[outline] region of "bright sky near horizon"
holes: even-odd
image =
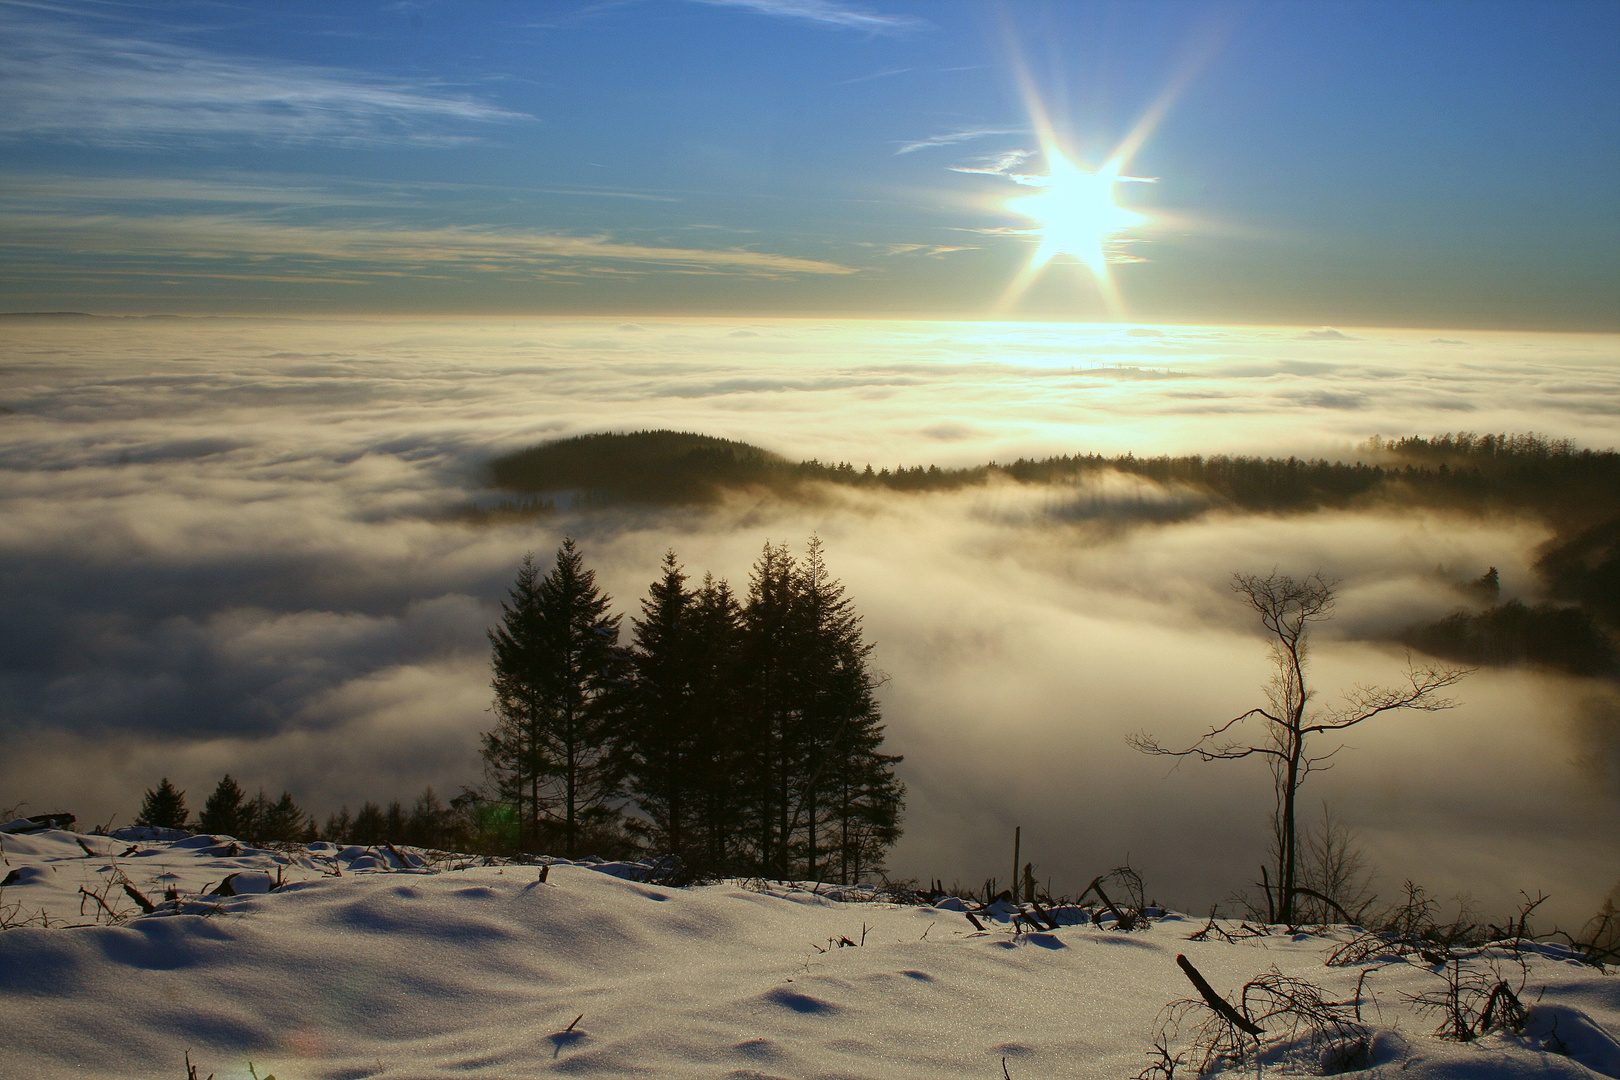
[[[274,3],[0,0],[0,309],[121,313],[566,313],[815,314],[1617,330],[1620,269],[1620,8],[1608,3],[1142,2],[1138,0],[418,0]]]

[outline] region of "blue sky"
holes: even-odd
[[[1188,322],[1620,329],[1620,8],[1608,3],[1218,3],[767,0],[492,0],[247,4],[0,0],[0,309],[140,313],[652,313],[1112,319]],[[1111,261],[1099,272],[1069,250],[1029,271],[1052,226],[1003,205],[1047,181],[1055,148],[1085,171],[1104,167],[1123,143],[1131,153],[1112,196],[1145,219],[1106,236]]]

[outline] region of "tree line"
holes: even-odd
[[[216,785],[196,818],[192,817],[184,795],[167,777],[145,792],[135,825],[231,836],[252,843],[308,843],[321,840],[360,845],[394,843],[464,851],[485,850],[490,840],[475,811],[476,799],[459,796],[445,805],[431,787],[425,789],[408,808],[397,799],[385,806],[369,800],[352,816],[346,805],[322,822],[297,804],[290,792],[283,791],[279,799],[271,800],[262,789],[250,799],[238,781],[227,772]]]
[[[513,843],[576,856],[627,834],[646,849],[677,854],[694,872],[852,880],[879,867],[898,834],[904,791],[893,770],[901,758],[882,752],[884,732],[860,617],[828,568],[822,543],[813,537],[801,561],[784,546],[767,543],[752,569],[747,595],[739,599],[725,580],[708,575],[694,588],[674,552],[669,551],[632,624],[629,645],[620,645],[620,622],[571,539],[565,540],[546,574],[527,556],[490,635],[497,724],[483,736],[490,810],[508,816]]]
[[[495,486],[530,496],[482,516],[546,512],[557,504],[540,496],[565,492],[574,505],[610,505],[620,501],[679,503],[716,501],[727,488],[766,487],[787,495],[802,493],[808,484],[825,483],[906,492],[951,491],[1001,478],[1026,483],[1061,483],[1108,470],[1197,489],[1217,504],[1255,512],[1305,512],[1374,498],[1406,504],[1453,507],[1474,512],[1510,506],[1539,514],[1564,533],[1595,524],[1620,495],[1620,453],[1576,448],[1572,441],[1539,435],[1454,433],[1431,437],[1373,438],[1359,446],[1354,461],[1214,455],[1157,456],[1074,454],[952,468],[929,465],[864,466],[811,459],[795,463],[756,446],[694,433],[645,431],[583,435],[546,443],[497,458],[489,466]]]

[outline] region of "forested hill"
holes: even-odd
[[[1001,478],[1027,483],[1065,483],[1102,471],[1117,471],[1201,490],[1217,505],[1255,512],[1296,512],[1380,501],[1482,512],[1498,510],[1536,513],[1567,538],[1611,518],[1620,506],[1620,453],[1577,449],[1570,442],[1533,435],[1445,435],[1433,438],[1374,439],[1358,448],[1357,460],[1204,456],[1067,455],[959,468],[791,461],[777,454],[742,442],[671,430],[589,435],[540,444],[496,459],[491,466],[495,486],[527,496],[567,495],[573,502],[599,505],[626,502],[685,504],[712,501],[729,489],[765,486],[785,495],[805,495],[816,482],[908,492],[952,490]]]
[[[742,442],[692,433],[657,430],[636,432],[589,434],[540,444],[496,458],[490,466],[495,486],[528,496],[567,495],[572,501],[593,504],[610,504],[623,501],[670,504],[710,502],[728,488],[762,484],[779,486],[796,468],[782,456]]]

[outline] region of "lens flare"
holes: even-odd
[[[1003,207],[1037,223],[1028,233],[1040,237],[1039,245],[1004,296],[1003,307],[1016,300],[1052,260],[1065,256],[1087,267],[1112,312],[1121,307],[1109,270],[1109,262],[1121,260],[1122,233],[1149,222],[1149,217],[1118,203],[1117,185],[1127,182],[1153,182],[1148,178],[1122,175],[1124,160],[1119,154],[1094,172],[1080,167],[1055,145],[1047,144],[1042,152],[1048,168],[1045,176],[1019,175],[1011,178],[1037,191],[1007,199]]]

